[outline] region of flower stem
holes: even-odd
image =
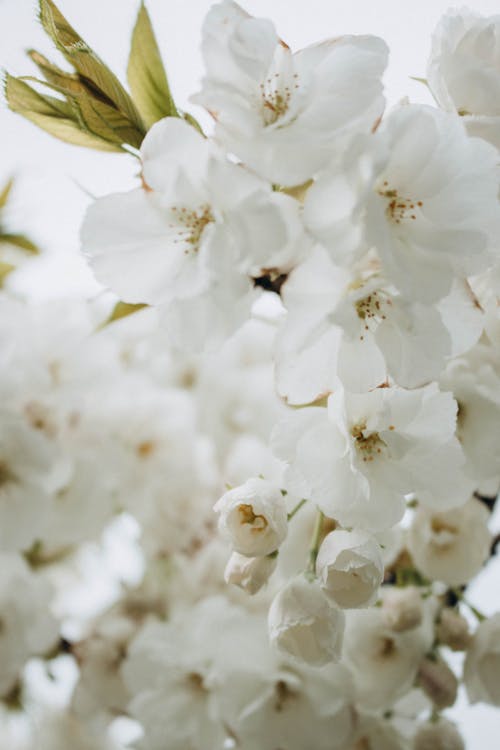
[[[311,545],[309,549],[309,557],[307,569],[307,574],[314,576],[315,574],[315,567],[321,540],[322,530],[323,528],[324,514],[318,509],[312,537],[311,540]]]
[[[479,610],[466,599],[463,592],[459,589],[454,588],[453,592],[458,599],[469,609],[479,622],[485,621],[488,618]]]
[[[307,501],[305,498],[300,500],[294,508],[289,512],[287,517],[288,521],[290,521],[302,507]]]

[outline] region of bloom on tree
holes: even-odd
[[[286,505],[281,490],[271,483],[255,477],[244,484],[225,493],[214,506],[214,510],[219,514],[219,528],[225,537],[231,541],[236,552],[249,557],[263,556],[275,552],[286,537],[288,529]]]
[[[316,572],[321,586],[327,595],[341,608],[367,607],[374,603],[377,597],[379,587],[383,579],[384,568],[378,543],[365,532],[355,531],[347,531],[338,529],[328,534],[321,544],[316,561]]]
[[[344,628],[344,615],[330,600],[315,581],[309,581],[304,575],[299,575],[287,583],[274,599],[269,610],[268,621],[269,635],[271,642],[282,653],[311,665],[320,666],[340,658]]]

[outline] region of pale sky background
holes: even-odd
[[[96,294],[98,289],[78,252],[78,228],[89,199],[86,191],[96,196],[133,187],[138,163],[130,156],[100,153],[60,143],[9,111],[2,102],[0,106],[0,184],[13,175],[19,177],[10,212],[10,229],[30,233],[45,250],[43,259],[34,263],[18,287],[40,298],[69,294]],[[409,76],[424,76],[432,31],[441,15],[451,4],[446,0],[348,0],[241,0],[241,4],[250,14],[271,17],[282,38],[296,49],[328,37],[349,33],[370,33],[383,37],[391,49],[389,68],[385,78],[388,103],[393,104],[406,95],[413,101],[431,102],[426,87],[411,80]],[[198,46],[202,19],[211,4],[210,0],[146,0],[167,68],[174,97],[179,106],[196,114],[198,109],[188,104],[188,97],[197,90],[202,68]],[[58,6],[82,36],[123,80],[132,26],[140,0],[59,0]],[[34,68],[23,51],[32,46],[53,59],[58,59],[37,20],[35,0],[0,0],[0,66],[15,75],[35,74]],[[500,711],[481,706],[469,708],[462,701],[453,712],[467,738],[467,750],[497,750],[500,746]],[[499,586],[500,566],[497,560],[470,593],[471,600],[489,614],[500,608]],[[470,0],[468,7],[482,14],[500,13],[500,0]]]

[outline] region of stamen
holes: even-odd
[[[177,223],[168,225],[175,230],[178,236],[173,243],[186,243],[191,246],[194,251],[198,250],[199,245],[203,231],[207,225],[215,220],[210,207],[207,203],[194,210],[183,207],[174,206],[170,209]],[[190,251],[186,248],[185,252],[186,254]]]

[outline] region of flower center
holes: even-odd
[[[268,525],[266,518],[264,516],[255,514],[251,505],[247,504],[239,504],[238,509],[241,525],[248,525],[252,527],[251,530],[252,533],[259,533],[265,529]]]
[[[390,296],[380,291],[374,291],[369,294],[355,303],[356,312],[358,316],[364,323],[364,330],[374,330],[381,321],[387,319],[388,307],[392,306],[392,301]],[[362,334],[359,339],[363,340]]]
[[[448,550],[456,541],[459,534],[459,528],[452,523],[444,519],[434,515],[431,520],[430,526],[432,534],[432,543],[434,547],[444,551]]]
[[[260,91],[262,116],[264,121],[265,126],[272,125],[288,111],[293,91],[299,88],[298,79],[298,74],[293,74],[292,81],[289,86],[281,73],[274,73],[259,85]]]
[[[387,636],[380,639],[378,655],[384,659],[392,657],[396,651],[396,646],[394,640]]]
[[[390,188],[388,182],[384,181],[381,189],[377,190],[378,194],[387,200],[388,204],[386,210],[386,216],[391,223],[399,224],[403,221],[408,219],[413,220],[417,219],[416,210],[423,207],[423,202],[414,200],[400,195],[397,189]]]
[[[208,204],[203,204],[199,208],[194,210],[184,207],[173,206],[171,209],[175,223],[168,226],[176,231],[178,237],[173,242],[179,242],[186,243],[191,246],[194,251],[198,251],[202,233],[207,225],[215,221],[211,208]],[[189,253],[189,248],[186,248],[185,253]]]
[[[356,449],[363,462],[372,462],[378,455],[382,454],[383,449],[386,448],[386,444],[380,437],[378,432],[372,432],[365,435],[366,427],[366,423],[362,423],[353,426],[351,430],[351,434],[354,439]]]

